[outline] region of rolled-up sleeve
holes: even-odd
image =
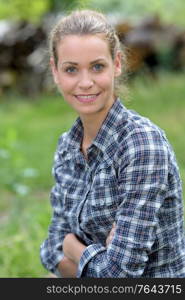
[[[57,178],[57,165],[60,164],[60,161],[58,149],[55,153],[54,164],[52,171],[53,175],[55,179],[55,184],[51,190],[50,199],[53,211],[52,215],[51,224],[49,225],[48,236],[42,244],[40,248],[40,255],[41,261],[44,267],[48,270],[52,272],[57,274],[57,264],[62,260],[63,256],[62,246],[63,240],[66,234],[70,232],[69,225],[65,218],[64,210],[62,206],[62,199],[61,186]],[[59,143],[62,144],[62,138],[60,138]]]
[[[51,194],[51,201],[53,208],[53,214],[50,226],[49,225],[48,235],[47,239],[44,241],[40,248],[40,253],[41,261],[44,267],[48,270],[54,273],[55,273],[57,264],[62,260],[63,256],[62,246],[63,240],[66,234],[70,232],[70,230],[66,221],[63,215],[63,212],[59,203],[59,200],[60,194],[58,191],[58,184],[56,184],[53,188]]]
[[[78,270],[78,277],[107,277],[111,278],[118,277],[124,278],[129,277],[141,277],[144,272],[147,262],[149,258],[149,254],[156,238],[156,229],[158,225],[158,218],[161,207],[164,201],[168,175],[168,148],[161,134],[154,130],[136,129],[134,132],[132,132],[124,142],[122,154],[119,159],[120,160],[119,177],[119,195],[122,199],[117,211],[116,218],[116,230],[113,239],[107,248],[100,244],[92,244],[86,248],[81,257]]]

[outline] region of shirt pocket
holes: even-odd
[[[71,180],[73,176],[74,171],[74,167],[69,159],[65,158],[66,159],[58,160],[55,164],[53,170],[53,174],[55,178],[56,181],[62,185],[66,185],[70,184]]]
[[[115,220],[116,215],[118,206],[118,190],[117,185],[112,184],[108,183],[110,184],[94,186],[94,188],[90,191],[89,195],[90,199],[89,204],[90,202],[90,212],[95,223],[101,225],[108,225],[112,224]]]
[[[60,195],[61,205],[66,214],[68,212],[69,212],[73,206],[73,197],[71,197],[70,192],[71,187],[73,183],[73,172],[74,172],[70,165],[71,164],[67,161],[63,161],[62,164],[58,165],[56,169],[55,170],[55,176],[58,184],[60,188],[60,192],[59,190]]]
[[[112,165],[104,166],[106,165],[102,164],[99,169],[97,173],[95,174],[91,188],[91,195],[92,197],[91,202],[93,206],[95,206],[116,207],[118,204],[118,182],[115,169],[114,169]]]

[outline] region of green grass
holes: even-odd
[[[0,186],[1,193],[0,204],[0,277],[42,277],[47,276],[48,272],[42,267],[39,257],[39,248],[41,243],[46,236],[51,214],[49,199],[49,193],[53,183],[53,179],[51,175],[51,170],[55,148],[60,134],[69,129],[76,117],[76,115],[62,99],[59,95],[46,95],[33,100],[11,95],[3,98],[0,103],[0,118],[1,122],[0,131],[0,175],[1,179]],[[184,183],[185,181],[185,154],[184,156],[185,142],[184,136],[185,128],[185,75],[161,74],[157,80],[153,81],[145,78],[135,80],[130,86],[130,94],[129,99],[124,101],[126,106],[139,112],[139,113],[148,117],[165,130],[168,137],[176,153],[180,168],[181,175]]]
[[[33,101],[27,99],[10,97],[2,100],[0,112],[1,125],[0,134],[0,160],[1,166],[0,170],[1,180],[0,187],[1,191],[0,208],[0,277],[39,277],[44,276],[48,273],[41,265],[39,258],[39,248],[41,241],[45,238],[50,218],[49,194],[53,181],[51,174],[51,169],[53,161],[53,155],[55,150],[59,135],[63,132],[69,129],[72,123],[76,119],[76,114],[70,110],[64,101],[57,95],[53,96],[43,96]]]

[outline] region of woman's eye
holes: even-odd
[[[104,65],[99,63],[97,65],[96,63],[93,67],[93,70],[97,72],[102,70],[104,67]]]
[[[72,67],[67,67],[65,70],[65,72],[70,73],[75,73],[77,71],[76,67],[70,66]]]

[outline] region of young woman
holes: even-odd
[[[41,261],[47,269],[62,277],[185,277],[185,242],[183,228],[183,206],[181,182],[179,175],[179,171],[173,151],[162,131],[148,119],[126,109],[115,93],[115,81],[121,73],[121,53],[118,39],[114,30],[103,15],[96,11],[76,11],[59,21],[52,31],[50,40],[51,56],[50,61],[54,80],[66,102],[78,113],[79,117],[69,131],[60,137],[55,159],[53,171],[56,183],[51,192],[51,202],[53,209],[53,215],[47,238],[41,246]]]

